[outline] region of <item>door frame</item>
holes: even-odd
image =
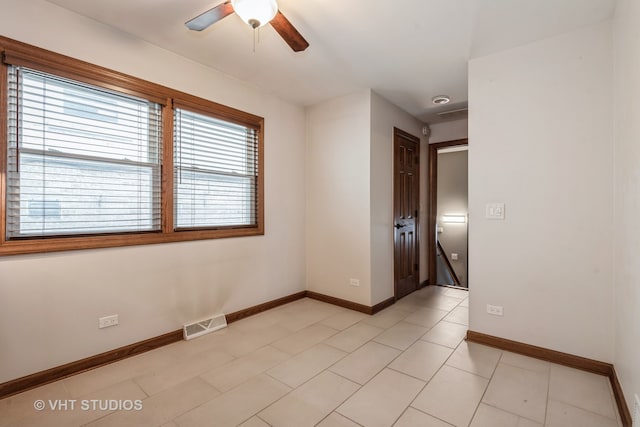
[[[420,160],[421,139],[394,126],[393,131],[393,139],[392,143],[393,149],[392,189],[393,187],[392,202],[393,209],[392,218],[393,247],[394,265],[394,300],[398,301],[398,277],[395,260],[395,237],[396,235],[394,227],[395,223],[395,204],[396,192],[395,188],[396,158],[396,153],[395,146],[397,138],[401,137],[416,143],[417,169],[416,189],[417,195],[417,203],[418,215],[415,216],[415,245],[416,249],[415,258],[418,263],[417,280],[416,290],[420,288],[420,271],[419,267],[420,253],[420,233],[421,231],[419,218],[420,192],[420,173],[422,166]]]
[[[444,148],[459,146],[469,145],[468,138],[461,139],[429,144],[428,161],[428,192],[427,197],[428,201],[427,230],[427,241],[428,239],[427,249],[428,284],[435,285],[437,277],[436,272],[436,231],[435,229],[437,221],[437,176],[438,150]]]

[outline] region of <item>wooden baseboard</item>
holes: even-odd
[[[152,338],[122,347],[93,356],[19,378],[0,384],[0,399],[37,387],[92,369],[102,366],[139,354],[179,341],[183,340],[183,331],[180,329]],[[226,319],[229,324],[245,318],[288,303],[307,297],[368,314],[373,314],[391,305],[396,301],[392,297],[372,307],[325,295],[310,291],[302,291],[300,292],[227,314]]]
[[[607,376],[610,380],[623,426],[626,427],[631,427],[631,416],[613,365],[611,364],[570,354],[544,348],[468,330],[466,338],[469,341],[486,345],[519,354],[589,372],[601,375]]]
[[[40,386],[95,368],[105,365],[179,341],[183,339],[183,331],[180,329],[163,335],[118,348],[113,350],[62,365],[16,379],[0,384],[0,399]]]
[[[396,302],[395,297],[392,297],[377,304],[372,307],[371,308],[371,312],[368,314],[375,314],[380,311],[392,305]]]
[[[259,313],[303,298],[307,296],[307,291],[303,291],[273,300],[254,306],[225,315],[228,324]]]
[[[615,370],[613,365],[611,371],[609,375],[609,379],[611,383],[616,402],[623,426],[626,427],[632,427],[632,417],[628,406],[625,399],[623,391]]]
[[[339,298],[319,293],[312,291],[306,291],[306,297],[327,303],[363,313],[368,314],[372,314],[372,307],[365,305],[353,302]]]
[[[139,354],[179,341],[183,340],[183,329],[175,331],[109,351],[93,356],[19,378],[0,384],[0,399],[77,374],[82,372],[102,366]],[[241,319],[270,309],[306,297],[306,290],[297,293],[238,311],[226,315],[227,323],[232,323]]]

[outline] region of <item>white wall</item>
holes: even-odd
[[[470,329],[476,331],[608,362],[613,362],[612,259],[613,184],[612,131],[612,46],[610,21],[471,61],[469,81],[470,115],[469,121],[470,267]],[[483,216],[487,202],[506,202],[505,221],[486,220]],[[486,303],[504,306],[504,317],[489,316],[485,311]]]
[[[426,250],[426,212],[424,208],[426,204],[426,163],[427,141],[422,136],[422,123],[376,93],[372,91],[371,100],[371,222],[371,256],[372,306],[393,296],[394,292],[393,191],[393,128],[396,127],[414,136],[421,138],[421,157],[419,183],[420,187],[420,205],[419,222],[420,244],[420,283],[427,279]]]
[[[393,128],[397,127],[416,136],[420,136],[422,123],[369,89],[357,93],[324,102],[307,108],[307,165],[307,286],[309,290],[370,306],[392,297],[394,293],[393,224]],[[360,287],[349,286],[350,278],[360,279]],[[426,269],[420,275],[426,277]]]
[[[307,108],[306,189],[306,267],[307,289],[313,291],[370,306],[371,302],[370,169],[370,121],[371,92],[367,90],[331,100]],[[350,278],[359,279],[360,287],[349,286]]]
[[[435,143],[468,138],[468,119],[460,119],[453,121],[438,123],[430,125],[431,130],[431,134],[429,138],[429,143]]]
[[[1,1],[0,30],[2,35],[114,69],[265,117],[265,236],[38,255],[0,257],[0,382],[36,372],[178,329],[183,323],[219,311],[230,312],[304,290],[304,149],[305,127],[303,110],[191,61],[43,1]],[[116,313],[120,315],[120,326],[97,330],[97,317]]]
[[[614,153],[615,167],[615,180],[614,195],[615,199],[614,236],[615,331],[614,364],[630,409],[633,409],[633,394],[640,394],[640,367],[637,363],[640,359],[640,264],[636,258],[640,252],[640,229],[638,222],[640,215],[640,130],[640,40],[640,3],[636,0],[619,0],[614,21],[614,75],[615,149]]]

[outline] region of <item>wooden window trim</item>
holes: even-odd
[[[0,256],[9,255],[130,246],[211,239],[264,235],[264,119],[261,117],[115,71],[0,36],[0,50],[3,62],[0,66],[0,168]],[[8,240],[6,238],[7,156],[7,63],[23,66],[146,99],[162,105],[163,143],[161,178],[161,232],[131,233]],[[192,230],[174,230],[173,157],[173,109],[181,107],[258,130],[258,175],[256,195],[257,202],[256,225]]]

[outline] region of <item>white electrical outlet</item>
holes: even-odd
[[[458,254],[456,253],[452,253],[451,255],[451,259],[455,261],[458,260]]]
[[[491,315],[499,316],[503,316],[503,308],[502,306],[498,306],[487,304],[486,309],[487,313]]]
[[[633,396],[635,397],[634,401],[634,408],[632,420],[633,426],[636,427],[640,426],[640,398],[637,394]]]
[[[359,279],[355,279],[353,278],[351,279],[350,280],[350,285],[353,286],[360,286]]]
[[[119,321],[118,315],[116,314],[114,315],[106,316],[98,319],[98,328],[100,329],[118,325]]]

